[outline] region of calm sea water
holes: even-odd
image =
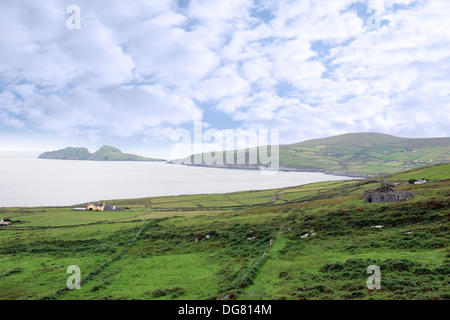
[[[37,154],[31,153],[14,153],[0,152],[0,207],[62,206],[68,206],[91,201],[177,195],[211,193],[219,193],[250,190],[258,190],[300,185],[314,182],[350,179],[346,177],[327,175],[321,173],[281,172],[271,176],[262,175],[256,170],[239,170],[193,167],[161,163],[139,162],[107,162],[56,160],[37,159]]]

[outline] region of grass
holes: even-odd
[[[144,257],[134,254],[129,254],[113,264],[94,282],[87,283],[85,290],[77,290],[66,293],[65,299],[105,299],[109,298],[132,299],[177,299],[205,299],[211,296],[211,292],[217,292],[219,280],[217,274],[219,266],[208,255],[200,253],[187,253]],[[188,291],[181,295],[175,297],[171,294],[158,296],[153,293],[157,290],[177,288],[188,288]],[[143,272],[146,276],[142,277]]]
[[[326,171],[355,176],[369,176],[385,174],[392,174],[418,167],[450,161],[450,138],[412,139],[400,138],[383,134],[371,133],[352,133],[320,139],[309,140],[289,145],[280,145],[279,150],[279,168],[306,171],[317,171],[322,172]],[[256,164],[249,164],[249,149],[236,151],[240,153],[246,153],[247,167],[256,167]],[[181,160],[188,161],[189,157]],[[208,163],[203,165],[210,166]]]
[[[449,226],[450,164],[424,167],[388,176],[368,179],[325,182],[280,189],[219,194],[118,200],[114,202],[121,210],[114,212],[81,212],[66,208],[5,208],[0,210],[0,217],[13,220],[10,226],[0,228],[0,299],[181,299],[196,300],[228,298],[235,299],[449,299],[449,274],[448,230]],[[385,178],[398,189],[414,192],[415,198],[394,204],[364,203],[363,190],[376,188]],[[373,263],[381,267],[381,290],[371,290],[366,287],[367,267]],[[82,285],[80,290],[66,290],[67,268],[77,264],[81,270]],[[426,178],[430,181],[422,185],[409,184],[408,179]]]

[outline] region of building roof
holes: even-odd
[[[106,204],[104,203],[89,203],[88,206],[91,206],[102,207]]]
[[[412,193],[402,190],[395,190],[391,188],[390,189],[389,183],[385,182],[383,182],[382,184],[381,182],[381,187],[374,190],[366,190],[365,193],[384,193],[401,194],[405,194],[412,195]]]
[[[377,189],[373,190],[373,192],[378,192],[387,193],[395,191],[390,187],[390,186],[388,182],[382,182],[381,185],[381,187]]]

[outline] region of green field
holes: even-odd
[[[329,172],[339,175],[363,177],[397,173],[403,171],[428,165],[450,162],[450,138],[401,138],[379,133],[350,133],[331,137],[309,140],[293,144],[279,146],[279,165],[281,169],[288,170]],[[242,165],[231,164],[226,167],[243,167],[254,168],[262,165],[259,160],[258,164],[250,163],[249,152],[256,149],[234,151],[234,153],[245,154],[246,164]],[[174,160],[173,163],[194,163],[194,158],[189,158]],[[204,163],[205,166],[219,166],[217,165]],[[225,158],[225,153],[223,163],[226,163]]]
[[[356,180],[324,182],[272,190],[238,192],[226,194],[196,195],[107,201],[120,207],[118,212],[74,211],[70,208],[0,208],[0,218],[12,220],[11,226],[0,227],[0,299],[152,299],[256,299],[320,300],[325,299],[435,299],[446,300],[450,298],[449,273],[450,269],[448,239],[450,196],[450,163],[415,169],[388,176]],[[363,190],[377,188],[382,180],[389,180],[394,188],[413,192],[415,197],[407,201],[392,204],[364,203]],[[381,270],[381,290],[367,289],[368,265],[378,265]],[[67,267],[78,265],[81,271],[81,289],[67,290]],[[421,185],[410,184],[408,180],[426,178],[428,182]]]

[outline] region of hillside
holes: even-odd
[[[311,171],[324,172],[332,174],[359,177],[367,177],[398,172],[430,164],[448,162],[450,161],[450,138],[401,138],[379,133],[351,133],[320,139],[314,139],[288,145],[280,145],[279,158],[280,170]],[[246,159],[246,165],[229,164],[222,165],[202,163],[203,166],[207,166],[231,168],[242,168],[257,169],[261,165],[248,164],[248,156],[249,150],[237,150],[235,153],[245,153]],[[194,163],[193,156],[187,158],[174,160],[170,163],[187,164]]]
[[[85,148],[80,148],[68,147],[64,149],[50,152],[45,152],[38,157],[41,159],[53,159],[76,160],[82,160],[105,161],[164,161],[166,160],[159,159],[147,158],[131,154],[123,153],[119,149],[109,146],[102,146],[99,150],[92,154]]]
[[[272,300],[381,300],[448,300],[450,289],[449,230],[450,164],[423,167],[388,176],[366,179],[324,182],[289,188],[221,194],[162,197],[108,201],[119,206],[119,212],[75,212],[70,208],[10,208],[0,211],[0,218],[11,219],[11,225],[0,228],[0,299],[181,300],[229,299]],[[408,201],[388,204],[363,202],[363,190],[376,188],[383,180],[389,180],[394,188],[411,192],[416,196]],[[81,268],[81,290],[66,289],[67,267],[74,264]],[[381,269],[381,289],[368,289],[366,283],[369,276],[367,269],[372,264]],[[407,180],[425,178],[430,182],[420,185],[409,184]]]

